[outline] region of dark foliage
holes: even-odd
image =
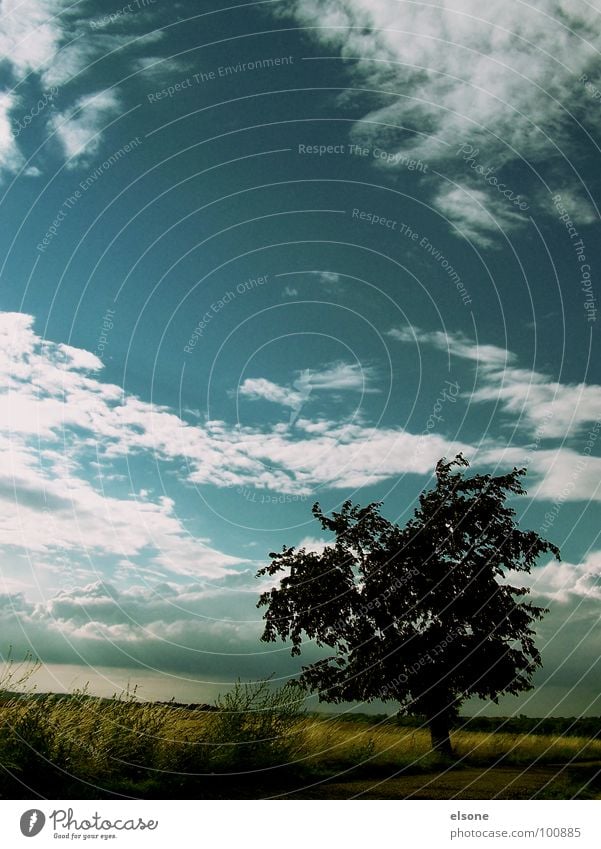
[[[439,461],[436,469],[437,487],[421,495],[413,518],[402,528],[382,517],[379,502],[362,508],[346,501],[340,510],[327,517],[316,503],[312,511],[324,530],[334,534],[334,541],[319,554],[286,546],[280,553],[271,553],[272,562],[257,574],[279,577],[279,584],[261,595],[257,607],[266,607],[263,641],[291,640],[293,655],[299,655],[305,637],[332,653],[302,669],[300,684],[326,702],[393,700],[406,712],[426,715],[435,749],[450,755],[449,729],[462,703],[471,696],[497,701],[502,694],[516,694],[531,688],[531,675],[542,662],[534,641],[533,624],[547,612],[524,599],[530,590],[509,584],[506,573],[513,571],[529,572],[539,556],[548,551],[559,557],[559,549],[534,532],[519,530],[507,498],[525,493],[520,480],[526,470],[516,469],[503,476],[477,475],[469,478],[455,468],[469,465],[460,453],[452,462]]]

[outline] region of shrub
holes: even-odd
[[[301,720],[304,713],[302,692],[291,682],[278,689],[273,689],[267,680],[252,684],[237,683],[231,691],[217,699],[216,705],[218,709],[206,719],[206,740],[215,748],[210,758],[215,770],[241,771],[287,765],[302,753],[305,743],[304,725]]]

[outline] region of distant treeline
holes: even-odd
[[[572,736],[585,737],[590,739],[601,738],[601,717],[555,717],[537,718],[520,715],[516,717],[460,717],[459,724],[463,730],[491,732],[498,731],[504,733]]]
[[[79,702],[89,701],[107,705],[116,702],[117,698],[99,697],[83,693],[72,694],[52,693],[24,693],[5,691],[0,691],[0,703],[9,701],[22,700],[37,700],[49,703],[63,701],[75,700]],[[150,703],[166,707],[201,712],[209,712],[219,710],[215,705],[200,703],[185,703],[177,702],[173,699],[168,701],[158,701]],[[147,702],[140,701],[138,706],[142,707],[149,703]]]
[[[510,734],[555,735],[585,737],[591,739],[601,738],[601,717],[549,717],[541,718],[519,715],[510,717],[468,716],[460,716],[456,723],[456,728],[466,732],[496,732]],[[414,728],[427,727],[426,717],[359,713],[350,712],[337,715],[338,720],[364,723],[375,725],[382,723]]]

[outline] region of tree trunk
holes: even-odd
[[[431,735],[432,750],[436,753],[444,757],[449,758],[453,756],[449,732],[449,724],[445,715],[441,715],[430,718],[429,727]]]

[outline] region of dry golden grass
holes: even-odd
[[[324,716],[303,715],[296,690],[272,691],[266,683],[258,686],[240,686],[219,701],[219,710],[206,712],[153,703],[141,704],[129,695],[117,700],[98,700],[82,694],[66,697],[5,696],[0,702],[0,763],[18,778],[34,775],[52,784],[57,772],[80,780],[114,786],[120,782],[165,781],[189,776],[245,774],[288,765],[337,776],[354,769],[425,772],[439,764],[430,751],[430,736],[426,729]],[[471,766],[501,764],[506,765],[557,764],[601,760],[601,740],[572,737],[457,731],[452,734],[452,743],[460,763]]]
[[[23,695],[0,699],[0,763],[19,776],[59,770],[86,781],[137,780],[162,774],[178,775],[224,773],[266,768],[292,762],[304,745],[299,723],[298,697],[284,690],[272,691],[266,683],[253,686],[240,685],[217,702],[221,709],[207,712],[153,703],[139,703],[131,694],[116,700],[99,700],[80,694],[68,697]]]
[[[424,769],[433,765],[428,730],[399,727],[386,723],[376,726],[324,718],[306,720],[307,748],[312,762],[325,766],[347,768],[360,764],[382,767],[394,767],[409,765]],[[471,764],[489,764],[499,760],[506,764],[543,763],[564,763],[570,761],[601,760],[601,741],[575,737],[455,731],[451,736],[453,747],[459,759]]]

